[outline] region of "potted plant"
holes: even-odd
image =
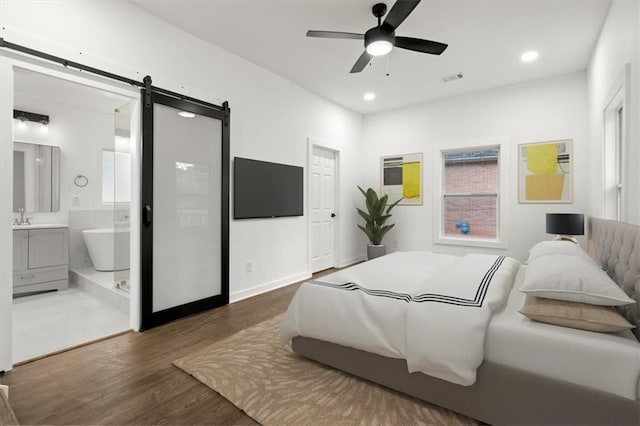
[[[386,254],[386,246],[382,244],[382,240],[386,233],[394,227],[394,224],[385,225],[386,221],[391,217],[390,211],[402,200],[400,199],[388,206],[388,195],[384,195],[380,198],[372,188],[368,188],[366,192],[358,185],[358,188],[365,198],[366,204],[366,211],[359,208],[355,208],[359,214],[365,221],[365,227],[359,224],[358,227],[366,234],[370,241],[367,247],[367,256],[369,260]]]

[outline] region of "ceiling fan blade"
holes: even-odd
[[[448,44],[427,40],[408,37],[395,37],[395,47],[411,50],[419,52],[431,54],[438,55],[442,54],[447,48]]]
[[[309,30],[306,34],[307,37],[331,38],[338,39],[351,39],[364,40],[364,34],[351,33],[345,32],[327,31],[323,31]]]
[[[381,27],[382,28],[389,31],[394,31],[407,17],[415,8],[420,2],[420,0],[397,0],[396,2],[388,13]]]
[[[365,50],[361,56],[358,59],[352,68],[350,72],[351,73],[358,73],[362,71],[370,61],[372,56]]]

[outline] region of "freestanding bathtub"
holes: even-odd
[[[116,271],[129,269],[130,265],[130,232],[129,228],[106,228],[102,229],[91,229],[83,230],[82,233],[92,263],[95,270],[100,271]]]

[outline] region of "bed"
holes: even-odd
[[[387,334],[393,337],[384,344],[364,344],[347,340],[346,331],[339,331],[336,338],[327,336],[323,322],[329,329],[337,316],[350,314],[365,325],[378,315],[359,307],[356,294],[365,294],[361,288],[339,289],[354,300],[343,306],[335,303],[323,304],[322,298],[315,295],[315,302],[307,306],[293,303],[283,321],[282,333],[283,341],[290,341],[294,351],[300,355],[491,424],[640,424],[640,346],[637,339],[639,330],[610,333],[598,333],[531,321],[519,313],[525,297],[519,290],[526,276],[527,265],[517,267],[513,281],[500,304],[500,285],[496,285],[497,295],[486,326],[482,356],[471,380],[467,380],[466,372],[452,376],[450,371],[439,378],[417,371],[409,347],[414,338],[402,338],[399,326],[393,325]],[[636,301],[640,300],[640,228],[622,223],[597,219],[590,219],[588,249],[591,256],[624,291]],[[377,279],[382,273],[375,270],[374,262],[369,262],[374,272],[351,271],[304,286],[314,289],[345,280],[354,282],[353,278]],[[373,328],[377,331],[393,323],[410,323],[410,311],[399,314],[397,310],[383,309],[382,319]],[[433,259],[416,274],[401,268],[396,272],[399,279],[430,275],[432,265],[440,266],[454,260],[433,255]],[[640,326],[640,304],[634,303],[617,308],[632,325]],[[312,305],[318,305],[315,319],[298,324],[295,316]],[[324,311],[326,321],[318,320]],[[389,297],[367,298],[377,300]],[[419,284],[409,282],[408,287]]]

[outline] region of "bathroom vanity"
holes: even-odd
[[[24,293],[51,290],[62,290],[68,288],[69,260],[69,234],[68,225],[54,225],[33,224],[29,225],[18,225],[13,227],[13,295]]]

